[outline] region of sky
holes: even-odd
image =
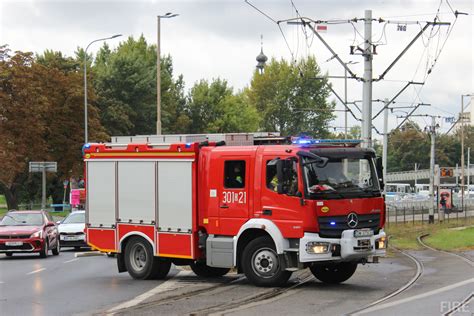
[[[242,0],[177,0],[173,1],[151,0],[123,1],[59,0],[0,0],[0,44],[8,44],[10,49],[40,53],[47,49],[57,50],[72,56],[77,47],[84,47],[93,40],[123,33],[122,37],[107,41],[112,48],[128,36],[139,37],[142,33],[149,43],[157,43],[157,16],[170,12],[180,14],[174,18],[161,20],[161,52],[172,56],[175,75],[183,74],[187,90],[199,79],[225,78],[236,91],[249,85],[261,47],[261,36],[263,36],[263,51],[270,58],[293,60],[312,55],[316,57],[323,73],[332,76],[344,76],[344,69],[328,50],[307,28],[281,23],[281,32],[277,24]],[[344,62],[355,62],[349,67],[361,78],[364,71],[363,56],[349,54],[351,45],[362,47],[364,31],[364,22],[345,23],[350,19],[363,18],[365,10],[372,10],[372,17],[384,22],[374,21],[372,25],[372,41],[378,44],[373,61],[373,77],[378,78],[428,21],[432,21],[438,11],[439,21],[451,23],[451,26],[429,27],[387,74],[384,80],[373,83],[373,100],[392,99],[409,81],[426,83],[422,85],[411,85],[395,99],[394,107],[407,107],[421,103],[431,104],[417,108],[415,114],[436,115],[441,132],[447,132],[452,125],[445,118],[458,116],[461,108],[461,94],[474,93],[474,30],[473,15],[474,1],[470,0],[299,0],[249,0],[249,2],[276,21],[302,16],[321,21],[340,21],[344,23],[328,24],[328,30],[320,35]],[[347,86],[347,98],[349,102],[362,100],[362,83],[349,78]],[[389,114],[389,130],[395,128],[410,109],[400,108]],[[344,112],[336,111],[337,118],[330,125],[338,131],[344,131]],[[344,99],[344,79],[330,79],[337,94]],[[431,117],[412,117],[423,128],[430,124]],[[383,115],[379,115],[373,122],[379,132],[383,132]],[[336,110],[343,110],[343,104],[332,94],[329,99],[336,101]],[[382,108],[381,102],[374,102],[372,111],[374,115]],[[102,44],[96,42],[88,51],[95,54]],[[361,124],[349,115],[348,127]],[[362,116],[352,104],[351,109],[357,117]],[[453,15],[456,10],[470,15]],[[465,97],[464,104],[470,104],[470,98]],[[372,138],[381,138],[374,130]]]

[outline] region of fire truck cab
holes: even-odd
[[[339,283],[351,278],[359,263],[376,262],[374,258],[385,255],[387,241],[384,231],[385,205],[381,190],[383,186],[381,163],[372,149],[360,148],[357,141],[303,140],[288,145],[258,146],[226,146],[222,143],[205,142],[166,144],[134,143],[126,144],[87,144],[84,148],[87,192],[86,221],[87,240],[90,246],[101,251],[117,253],[118,272],[127,272],[136,279],[162,278],[166,276],[172,263],[176,265],[189,265],[196,274],[203,277],[215,277],[225,275],[232,267],[244,273],[251,282],[260,286],[284,285],[294,270],[309,268],[319,280],[329,283]]]

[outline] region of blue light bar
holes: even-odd
[[[326,144],[331,144],[338,145],[349,144],[353,146],[360,144],[362,142],[361,140],[351,139],[320,139],[300,138],[296,138],[292,140],[292,143],[298,145],[305,145]]]
[[[332,226],[336,225],[336,222],[332,221],[330,223],[331,227]]]

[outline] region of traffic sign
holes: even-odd
[[[43,172],[43,170],[47,172],[57,172],[57,162],[30,162],[29,165],[29,172]]]

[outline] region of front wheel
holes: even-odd
[[[52,249],[52,254],[56,256],[60,254],[60,244],[58,240],[56,242],[56,247]]]
[[[321,265],[314,265],[310,267],[310,269],[314,276],[319,280],[325,283],[334,284],[341,283],[349,279],[355,272],[357,268],[357,263],[347,262],[340,262],[342,263],[337,263]]]
[[[166,277],[171,267],[171,262],[166,259],[154,257],[153,250],[149,242],[141,237],[132,237],[127,244],[125,248],[125,265],[130,275],[136,279],[162,279]]]
[[[193,272],[198,276],[206,278],[219,277],[220,277],[226,274],[230,271],[230,268],[220,268],[207,266],[204,262],[193,262],[190,266]]]
[[[44,242],[43,250],[42,248],[40,252],[40,257],[43,258],[47,258],[49,250],[48,243],[49,245],[49,243],[48,239],[45,239]]]
[[[263,286],[267,287],[276,286],[281,286],[285,284],[291,276],[291,272],[283,269],[281,265],[272,239],[266,235],[252,240],[244,249],[241,264],[244,273],[250,282],[258,286]]]

